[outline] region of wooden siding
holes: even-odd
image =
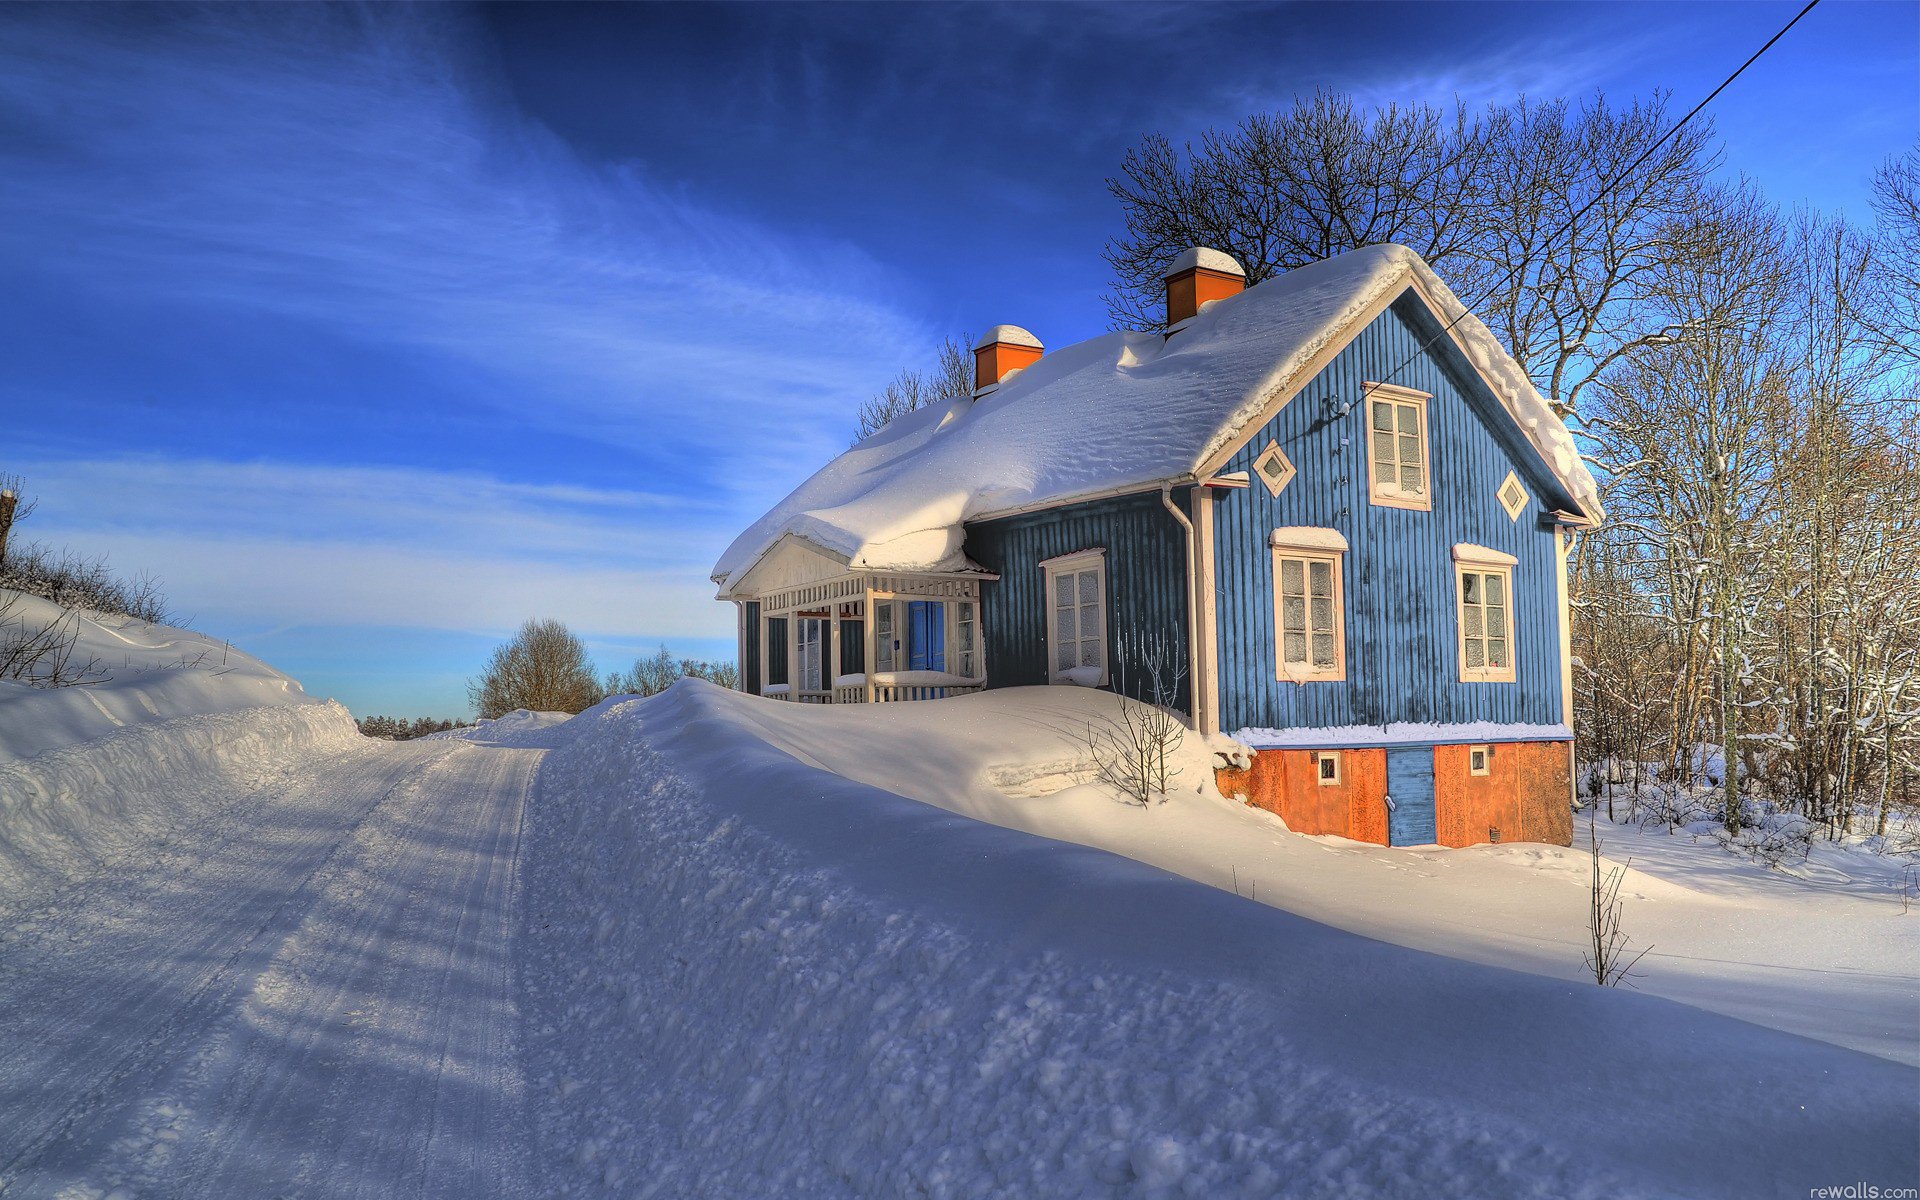
[[[1390,840],[1387,796],[1390,754],[1425,769],[1433,823],[1421,838],[1453,848],[1490,842],[1496,828],[1501,842],[1541,842],[1568,846],[1572,838],[1569,743],[1563,742],[1492,744],[1490,775],[1472,776],[1467,745],[1343,750],[1340,785],[1320,785],[1312,750],[1261,750],[1247,771],[1216,770],[1216,782],[1222,793],[1276,813],[1297,833],[1335,835],[1385,846]]]
[[[1294,833],[1332,835],[1384,845],[1389,838],[1385,804],[1386,752],[1379,749],[1351,749],[1342,751],[1341,783],[1332,785],[1319,783],[1315,750],[1268,750],[1259,752],[1249,770],[1242,772],[1218,772],[1217,782],[1223,794],[1243,796],[1247,803],[1278,814]]]
[[[1001,578],[982,584],[982,632],[988,688],[1049,683],[1050,613],[1041,561],[1092,548],[1106,548],[1107,651],[1111,674],[1119,684],[1119,648],[1124,638],[1163,636],[1172,644],[1181,671],[1187,670],[1186,536],[1155,490],[967,525],[967,556]],[[1140,698],[1143,690],[1139,672],[1130,667],[1126,673],[1126,692]],[[1177,708],[1186,711],[1188,693],[1183,675]],[[1186,502],[1182,492],[1176,491],[1176,502]]]
[[[1554,534],[1536,520],[1543,506],[1571,503],[1448,341],[1419,356],[1422,341],[1437,331],[1421,304],[1407,295],[1373,322],[1228,462],[1227,471],[1247,471],[1271,441],[1282,448],[1298,472],[1277,498],[1260,486],[1224,493],[1215,504],[1221,728],[1226,729],[1467,722],[1562,723]],[[1346,680],[1297,683],[1277,681],[1270,532],[1281,525],[1338,529],[1350,543],[1345,565]],[[1514,554],[1515,683],[1460,683],[1453,545],[1464,541]],[[1433,506],[1430,512],[1372,505],[1368,495],[1366,381],[1394,381],[1433,395],[1428,407]],[[1517,471],[1535,499],[1516,522],[1500,507],[1496,491],[1510,469]]]
[[[760,668],[760,653],[761,633],[760,606],[757,601],[746,601],[744,605],[744,657],[740,665],[740,676],[742,683],[742,690],[749,694],[758,695],[761,691]]]
[[[1469,745],[1437,746],[1433,752],[1438,842],[1449,847],[1463,847],[1492,841],[1496,829],[1501,842],[1527,841],[1569,845],[1572,839],[1570,750],[1567,742],[1497,744],[1490,747],[1490,773],[1484,777],[1470,774]]]

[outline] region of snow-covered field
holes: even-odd
[[[952,768],[1017,759],[1066,690],[865,709],[801,709],[683,682],[661,698],[610,704],[574,720],[545,765],[526,833],[529,861],[566,861],[527,878],[528,1066],[540,1133],[538,1167],[558,1193],[690,1195],[1797,1196],[1833,1180],[1913,1180],[1918,1074],[1908,1066],[1647,995],[1494,967],[1371,940],[1108,853],[1051,842],[914,802],[828,769],[870,751],[869,769],[956,806],[979,785]],[[1144,813],[1085,789],[990,801],[998,817],[1059,805],[1058,830],[1144,822],[1167,845],[1182,841],[1179,803]],[[1418,854],[1370,856],[1268,828],[1268,838],[1355,861],[1353,879],[1446,878]],[[1044,771],[989,773],[1029,791]],[[1418,920],[1444,923],[1444,898]]]
[[[1108,692],[1030,687],[878,709],[770,704],[722,695],[711,718],[831,771],[980,820],[1109,850],[1334,926],[1405,946],[1569,980],[1582,979],[1591,865],[1584,817],[1573,848],[1518,844],[1457,850],[1390,849],[1334,838],[1293,835],[1275,815],[1221,798],[1213,788],[1208,754],[1197,738],[1184,751],[1173,798],[1148,810],[1118,803],[1106,789],[1080,784],[1089,774],[1081,731],[1116,703]],[[1904,860],[1825,847],[1815,861],[1788,874],[1727,854],[1714,841],[1602,821],[1598,831],[1607,865],[1626,865],[1624,928],[1637,947],[1651,947],[1634,982],[1638,990],[1920,1066],[1920,906],[1901,901]]]
[[[1920,1183],[1912,917],[1872,882],[1826,861],[1815,879],[1768,875],[1707,843],[1611,831],[1610,850],[1635,856],[1627,929],[1654,946],[1638,994],[1578,980],[1585,860],[1555,847],[1396,852],[1288,834],[1271,818],[1209,793],[1202,746],[1182,762],[1187,793],[1144,811],[1086,785],[1074,734],[1098,694],[1047,688],[917,704],[837,709],[777,704],[686,681],[652,700],[615,700],[575,719],[527,713],[411,744],[359,739],[346,715],[250,659],[226,676],[129,652],[97,694],[0,688],[0,1195],[62,1198],[333,1196],[1800,1196],[1823,1185]],[[171,656],[192,634],[102,622],[88,635]]]

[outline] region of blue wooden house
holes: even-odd
[[[1571,757],[1567,555],[1574,533],[1602,519],[1595,487],[1564,424],[1492,335],[1410,249],[1376,245],[1288,272],[1250,289],[1230,256],[1196,248],[1169,265],[1165,331],[1113,333],[1049,353],[1026,329],[999,325],[978,344],[974,396],[906,415],[837,457],[737,539],[714,569],[720,597],[737,604],[743,689],[783,700],[830,703],[928,699],[1017,684],[1119,688],[1146,699],[1143,659],[1157,655],[1177,672],[1176,706],[1197,730],[1229,733],[1259,751],[1251,771],[1223,775],[1221,785],[1281,814],[1294,829],[1396,844],[1570,839]]]

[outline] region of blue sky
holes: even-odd
[[[26,474],[42,508],[20,532],[157,574],[189,624],[237,642],[360,712],[454,714],[485,651],[527,615],[558,615],[585,635],[604,668],[664,642],[685,653],[731,655],[733,610],[712,601],[706,572],[731,535],[846,442],[859,401],[949,333],[1014,321],[1057,347],[1104,330],[1102,247],[1119,223],[1102,181],[1146,131],[1186,137],[1325,85],[1370,102],[1671,93],[1683,112],[1791,16],[1798,4],[1031,6],[13,7],[0,9],[1,468]],[[1777,200],[1863,216],[1870,171],[1920,134],[1920,5],[1825,2],[1711,108],[1728,160]]]

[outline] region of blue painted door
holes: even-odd
[[[1390,749],[1386,750],[1387,792],[1392,804],[1389,814],[1389,843],[1394,846],[1423,845],[1435,842],[1437,835],[1435,809],[1434,757],[1431,747]]]
[[[945,671],[944,646],[945,625],[944,602],[914,601],[909,603],[908,630],[908,670]]]

